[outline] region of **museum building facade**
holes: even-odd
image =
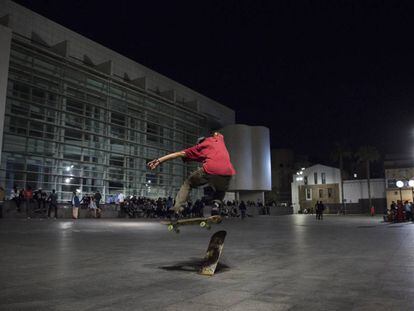
[[[70,200],[71,192],[93,193],[99,190],[105,196],[122,192],[128,195],[159,197],[174,195],[184,179],[197,165],[176,160],[164,164],[154,173],[145,167],[149,160],[193,145],[198,137],[205,135],[213,128],[221,128],[235,123],[234,111],[186,87],[11,1],[1,1],[0,8],[0,135],[2,139],[0,181],[8,195],[13,186],[20,188],[30,185],[33,189],[56,190],[60,201]]]

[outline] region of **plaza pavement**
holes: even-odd
[[[18,219],[0,219],[0,310],[249,310],[414,310],[414,224],[384,224],[379,217],[357,216],[328,216],[322,221],[316,221],[312,215],[292,215],[288,216],[260,216],[244,220],[230,219],[208,231],[194,226],[183,227],[180,234],[168,232],[166,227],[153,220],[103,219],[60,220]],[[204,254],[211,234],[221,228],[228,232],[218,273],[212,277],[199,276],[195,271]]]

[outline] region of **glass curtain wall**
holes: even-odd
[[[8,195],[13,186],[20,188],[30,185],[33,189],[56,190],[60,201],[70,201],[72,191],[78,190],[83,194],[93,193],[99,190],[104,196],[113,195],[122,192],[127,195],[155,197],[174,196],[186,176],[198,166],[193,163],[185,164],[179,159],[164,164],[155,171],[149,171],[145,164],[152,159],[174,151],[181,150],[195,143],[196,138],[207,132],[205,118],[196,112],[184,109],[175,104],[129,85],[125,82],[102,74],[87,66],[68,59],[47,53],[19,40],[13,40],[10,61],[0,182],[5,185]],[[201,191],[194,195],[199,196]]]

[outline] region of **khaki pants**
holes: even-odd
[[[78,215],[79,209],[78,207],[72,207],[72,216],[74,219],[78,219]]]
[[[222,201],[229,186],[230,181],[232,176],[214,175],[206,174],[202,167],[198,169],[190,174],[190,175],[184,182],[176,196],[174,208],[182,207],[187,201],[189,193],[192,188],[196,188],[200,186],[208,184],[213,187],[215,191],[212,199]]]

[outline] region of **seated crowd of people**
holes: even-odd
[[[122,218],[122,215],[126,215],[131,218],[143,217],[148,218],[168,218],[172,217],[174,213],[171,209],[174,205],[174,201],[171,197],[154,199],[144,197],[128,196],[125,199],[122,193],[114,203],[119,204]],[[244,218],[246,209],[246,205],[243,201],[239,204],[235,201],[227,200],[222,206],[218,207],[212,206],[211,215],[220,215],[224,217],[238,217],[242,216]],[[206,203],[204,200],[198,199],[195,202],[189,201],[181,213],[180,217],[186,218],[197,217],[204,217],[204,210]]]
[[[102,204],[111,205],[115,205],[120,217],[139,218],[137,217],[154,218],[169,218],[173,215],[172,208],[174,205],[174,200],[170,197],[157,199],[132,195],[126,196],[122,193],[107,196],[105,201],[98,190],[96,193],[86,194],[81,197],[74,191],[71,202],[72,206],[78,208],[89,211],[86,217],[100,218],[103,213]],[[57,195],[54,189],[50,194],[41,189],[33,190],[28,185],[25,189],[18,190],[15,186],[11,191],[10,200],[14,201],[17,212],[25,211],[28,219],[36,214],[41,217],[51,217],[53,212],[54,219],[58,217],[58,204]],[[247,208],[250,207],[258,208],[259,214],[270,214],[269,209],[269,205],[264,205],[259,199],[257,202],[251,201],[243,202],[245,201],[228,200],[218,207],[212,204],[211,215],[220,215],[224,217],[239,217],[244,218],[251,215],[247,214]],[[197,199],[195,202],[189,201],[179,217],[204,217],[204,209],[207,202],[203,199]]]
[[[404,203],[400,200],[398,200],[397,203],[393,200],[389,208],[385,211],[385,215],[383,217],[385,222],[401,222],[410,221],[414,222],[413,211],[414,213],[414,207],[412,202],[405,201]]]

